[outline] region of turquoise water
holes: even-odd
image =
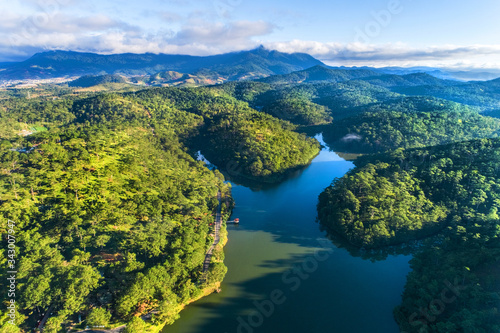
[[[409,256],[389,256],[383,261],[373,262],[352,256],[347,250],[335,247],[315,221],[317,197],[332,180],[345,174],[354,165],[324,148],[311,165],[282,183],[259,190],[233,184],[233,195],[236,202],[233,217],[239,217],[241,222],[239,226],[229,225],[229,241],[225,249],[226,256],[225,263],[229,270],[223,283],[221,293],[211,295],[189,306],[181,312],[181,318],[171,326],[164,327],[163,333],[272,333],[282,332],[395,333],[399,331],[392,315],[393,308],[400,303],[403,288],[409,268]]]

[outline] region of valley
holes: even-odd
[[[331,68],[307,55],[281,53],[260,48],[251,51],[197,58],[197,65],[187,56],[133,55],[100,56],[67,52],[40,54],[27,61],[51,64],[51,70],[31,66],[26,75],[48,81],[59,75],[81,76],[68,82],[37,82],[37,88],[9,88],[0,92],[1,211],[4,218],[16,222],[18,245],[17,331],[9,331],[7,312],[0,319],[0,326],[6,333],[33,330],[48,308],[52,310],[43,332],[80,331],[89,326],[128,327],[129,331],[166,332],[249,331],[254,332],[299,331],[372,332],[458,332],[466,326],[483,333],[499,329],[496,308],[499,290],[492,273],[498,264],[498,237],[500,122],[497,115],[500,90],[497,81],[464,82],[438,78],[425,73],[391,74],[372,68]],[[461,291],[439,311],[434,306],[443,289]],[[0,78],[13,80],[26,64],[20,63],[0,72]],[[5,272],[10,259],[1,252],[0,265]],[[432,322],[418,311],[423,308],[435,313]],[[224,223],[232,216],[242,219],[239,226]],[[265,315],[272,299],[272,314]],[[198,151],[213,167],[200,160]],[[351,162],[340,156],[355,156]],[[127,62],[126,70],[117,64]],[[305,310],[303,304],[315,304]],[[220,215],[223,223],[218,233]]]

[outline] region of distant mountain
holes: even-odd
[[[10,65],[0,73],[0,80],[25,79],[38,79],[69,76],[100,75],[110,74],[133,75],[152,75],[160,72],[169,71],[216,77],[222,76],[226,80],[233,80],[249,78],[256,78],[279,74],[284,74],[322,64],[322,62],[309,55],[300,53],[289,54],[268,50],[262,47],[252,50],[204,57],[200,56],[157,54],[124,54],[104,55],[66,51],[50,51],[36,54],[28,60]]]
[[[500,93],[500,78],[497,78],[497,79],[481,82],[470,82],[470,84],[475,84],[486,88],[490,91],[493,92]]]
[[[334,83],[369,77],[382,75],[372,70],[364,69],[336,69],[328,68],[324,65],[318,65],[307,69],[283,75],[277,75],[261,79],[258,81],[271,84],[287,84],[306,83],[323,81],[324,82],[330,82]]]
[[[430,96],[471,106],[480,111],[495,111],[497,116],[500,106],[500,78],[488,81],[474,81],[466,82],[441,79],[427,73],[413,73],[400,75],[394,74],[387,74],[382,70],[374,68],[337,68],[322,66],[314,66],[314,67],[289,74],[270,76],[257,81],[269,84],[290,84],[322,82],[329,83],[341,83],[355,86],[364,83],[364,91],[377,87],[394,93],[412,96]],[[337,105],[344,103],[334,98],[333,102],[326,102],[318,103],[326,105],[333,111]]]
[[[442,71],[445,78],[447,78],[464,81],[485,81],[495,79],[500,77],[500,70],[496,69],[475,69],[475,70],[447,71]]]
[[[3,69],[4,69],[16,64],[15,62],[0,62],[0,70]]]
[[[180,86],[184,87],[189,86],[201,86],[218,84],[223,83],[228,80],[218,75],[210,75],[206,76],[200,73],[199,75],[181,73],[174,71],[167,71],[163,72],[160,72],[153,75],[136,76],[128,78],[128,81],[135,84],[139,84],[149,86],[159,86],[163,87],[174,86]]]
[[[357,68],[327,67],[323,65],[318,65],[311,68],[287,74],[271,76],[258,80],[258,81],[271,84],[295,84],[300,83],[323,82],[338,83],[353,80],[362,80],[375,85],[389,88],[398,87],[431,86],[450,86],[462,84],[462,82],[440,79],[426,73],[415,73],[403,75],[387,74],[375,68]]]
[[[87,75],[79,78],[68,83],[68,86],[73,87],[90,87],[102,84],[111,83],[126,83],[126,80],[122,76],[116,75],[105,75],[97,76],[91,75]]]
[[[441,79],[464,81],[462,82],[471,81],[485,81],[494,79],[500,77],[500,69],[490,68],[491,69],[476,68],[454,69],[419,66],[417,67],[392,67],[376,68],[377,71],[388,74],[403,75],[415,73],[425,73]]]
[[[407,95],[431,96],[448,100],[476,107],[483,111],[500,110],[500,79],[494,79],[496,80],[484,81],[461,82],[460,84],[448,86],[438,85],[405,86],[395,87],[390,90]]]
[[[463,84],[458,81],[446,80],[438,78],[426,73],[412,73],[414,74],[398,75],[392,74],[382,75],[378,74],[378,75],[374,77],[362,78],[362,80],[366,81],[372,84],[382,86],[387,88],[402,87],[425,86],[451,86]]]

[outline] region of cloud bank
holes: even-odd
[[[136,53],[169,53],[199,55],[208,55],[252,48],[260,42],[254,39],[271,34],[276,27],[270,22],[241,20],[229,22],[211,22],[200,16],[193,15],[187,19],[183,20],[170,13],[163,12],[158,14],[164,21],[177,21],[181,23],[177,29],[169,28],[169,25],[162,25],[154,30],[148,29],[101,14],[81,16],[64,14],[57,10],[51,13],[41,12],[26,16],[20,15],[14,12],[6,11],[0,23],[0,61],[15,61],[24,60],[36,52],[51,50],[68,50],[108,54],[129,52]]]
[[[75,0],[44,0],[48,5],[39,11],[4,10],[0,22],[0,61],[22,61],[37,52],[49,50],[68,50],[106,54],[119,53],[160,53],[202,55],[208,55],[250,49],[262,44],[268,48],[288,53],[299,52],[307,53],[331,65],[348,66],[420,66],[500,68],[500,45],[445,45],[417,47],[401,43],[382,44],[321,42],[304,40],[272,41],[273,33],[283,28],[263,20],[228,20],[210,17],[207,12],[192,11],[184,15],[174,11],[149,11],[147,15],[138,15],[164,24],[154,24],[147,26],[129,19],[121,19],[95,11],[64,10]],[[35,6],[40,0],[26,0]],[[178,0],[169,0],[173,3]]]
[[[451,45],[432,46],[420,48],[412,47],[402,43],[381,45],[356,43],[347,44],[333,43],[323,43],[312,41],[293,40],[288,42],[281,42],[267,43],[266,46],[283,52],[302,52],[307,53],[331,65],[360,66],[402,66],[435,65],[456,67],[465,66],[472,67],[500,68],[500,45],[471,45],[467,46]]]

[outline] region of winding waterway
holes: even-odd
[[[241,224],[237,226],[229,225],[229,241],[225,249],[228,272],[222,284],[222,293],[213,294],[189,306],[181,312],[181,318],[172,325],[164,328],[163,333],[270,333],[293,332],[308,333],[323,332],[346,333],[395,333],[399,331],[392,314],[393,308],[400,303],[403,288],[409,268],[409,256],[388,256],[385,260],[374,262],[353,256],[346,250],[333,245],[315,222],[317,197],[335,178],[343,175],[354,165],[324,148],[309,166],[289,179],[277,185],[263,189],[257,189],[233,184],[233,197],[237,203],[232,216],[240,218]]]

